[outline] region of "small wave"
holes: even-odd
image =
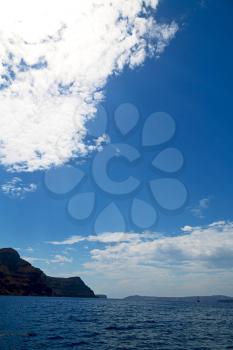
[[[91,319],[87,318],[89,319],[83,318],[84,319],[80,318],[79,318],[73,315],[70,315],[68,318],[68,320],[77,322],[82,323],[95,322],[95,323],[99,321],[98,319]]]
[[[31,337],[36,337],[37,335],[37,333],[33,332],[28,332],[26,335],[26,336]]]
[[[109,326],[104,329],[108,330],[121,330],[123,331],[136,329],[136,327],[131,325],[125,327],[121,326]]]
[[[79,342],[75,342],[69,343],[63,346],[67,347],[71,347],[69,348],[82,345],[88,345],[88,342],[82,341],[77,341]]]
[[[92,332],[94,333],[89,333],[84,336],[90,338],[98,336],[100,334],[97,332]]]
[[[63,337],[58,335],[56,336],[50,336],[46,339],[51,340],[62,340],[65,338]]]

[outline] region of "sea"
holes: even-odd
[[[67,349],[88,350],[177,350],[216,350],[233,349],[233,303],[218,303],[208,304],[184,302],[158,301],[144,301],[101,299],[40,297],[2,297],[0,299],[0,350],[37,350]]]

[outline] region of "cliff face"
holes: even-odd
[[[58,278],[46,276],[40,269],[34,267],[29,263],[21,258],[17,251],[11,248],[0,249],[0,295],[11,295],[24,296],[28,295],[35,296],[60,296],[83,297],[95,297],[94,293],[79,277],[65,278]]]
[[[47,277],[47,284],[52,290],[55,294],[57,296],[81,297],[85,296],[86,297],[95,297],[94,293],[91,289],[87,287],[80,277],[61,278],[51,277]]]

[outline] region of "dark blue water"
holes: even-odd
[[[162,302],[140,302],[112,300],[65,298],[13,297],[0,297],[0,350],[32,350],[36,349],[45,350],[55,349],[102,350],[130,350],[148,350],[152,349],[171,350],[181,349],[186,350],[223,349],[233,349],[233,305],[218,303],[210,305],[206,304],[201,304]]]

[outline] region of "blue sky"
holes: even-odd
[[[92,166],[97,153],[93,152],[82,162],[74,160],[59,170],[24,172],[8,172],[3,164],[0,171],[0,213],[1,246],[19,247],[21,254],[51,275],[71,275],[78,274],[98,292],[118,296],[137,293],[155,295],[215,294],[220,293],[232,294],[232,285],[228,280],[232,274],[233,251],[232,240],[233,163],[232,114],[233,49],[231,44],[232,30],[232,3],[228,1],[175,1],[163,0],[159,5],[156,15],[157,20],[168,22],[175,21],[180,28],[159,58],[147,58],[143,64],[133,69],[126,67],[121,74],[110,76],[104,90],[105,96],[99,118],[107,117],[107,124],[97,118],[97,128],[101,128],[108,135],[110,144],[121,143],[130,145],[140,153],[140,158],[131,164],[120,157],[109,162],[108,175],[115,181],[122,181],[133,175],[141,184],[129,194],[116,195],[103,191],[96,182]],[[171,117],[176,126],[175,134],[160,144],[150,147],[143,147],[141,140],[143,127],[151,114],[164,111]],[[149,185],[150,180],[168,177],[178,181],[187,188],[187,198],[173,210],[166,210],[174,196],[181,196],[179,191],[169,196],[165,187],[159,190],[167,197],[165,208],[161,207],[152,195]],[[185,159],[181,169],[171,174],[156,169],[151,166],[154,157],[167,148],[179,149]],[[115,124],[116,109],[123,105],[122,113],[130,114],[130,107],[134,108],[133,118],[139,117],[137,125],[126,135],[122,135]],[[84,220],[77,220],[74,216],[82,210],[87,213],[89,209],[87,198],[73,203],[73,210],[69,202],[79,193],[94,193],[96,201],[92,213]],[[133,198],[141,199],[151,207],[137,210],[135,218],[130,215]],[[144,228],[136,225],[138,216],[147,214],[153,225]],[[111,240],[111,233],[135,233],[131,240],[123,236]],[[175,238],[189,235],[187,252],[183,252],[183,243]],[[156,245],[153,259],[150,250],[157,238],[164,248],[162,253]],[[13,184],[21,188],[19,195],[11,190],[12,179],[17,178]],[[87,174],[78,185],[76,170]],[[124,217],[114,216],[114,204]],[[92,238],[97,234],[101,235],[109,233],[109,241],[104,235],[99,239]],[[109,211],[98,218],[102,211],[112,203]],[[102,176],[102,164],[98,165],[97,176]],[[67,238],[76,236],[74,244],[67,243]],[[63,186],[68,186],[61,195],[56,193]],[[190,248],[197,243],[198,255]],[[164,241],[164,237],[174,237],[175,241]],[[135,259],[143,252],[142,260]],[[138,284],[132,280],[132,276],[139,280]],[[143,270],[143,258],[147,267]],[[153,214],[158,218],[153,223]],[[57,183],[60,175],[61,183]],[[112,264],[112,269],[106,267]]]

